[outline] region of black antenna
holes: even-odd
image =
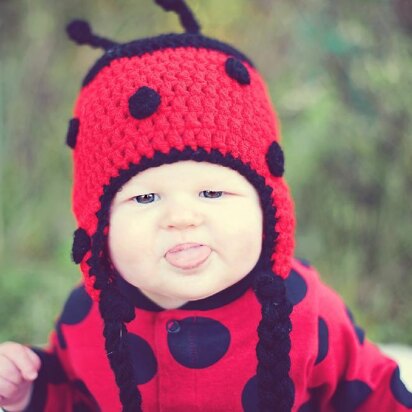
[[[88,22],[83,20],[73,20],[67,25],[66,30],[69,37],[75,42],[81,45],[87,44],[95,48],[102,48],[105,50],[107,50],[114,46],[118,44],[118,43],[112,41],[102,37],[96,35],[92,33],[91,28]]]
[[[183,0],[156,0],[154,1],[166,11],[174,11],[179,15],[180,21],[183,27],[187,33],[191,33],[196,34],[200,33],[200,26],[196,20],[192,12]]]

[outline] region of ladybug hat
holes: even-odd
[[[185,30],[184,34],[166,34],[121,44],[93,34],[87,22],[75,20],[67,26],[68,35],[78,43],[102,48],[106,51],[95,63],[84,79],[67,132],[67,143],[73,150],[74,169],[73,208],[78,225],[74,235],[72,259],[81,266],[87,291],[98,303],[103,322],[106,351],[118,385],[123,411],[140,411],[142,402],[140,391],[130,378],[133,372],[125,339],[127,332],[126,324],[135,318],[135,307],[121,293],[116,285],[117,275],[108,258],[107,247],[110,205],[116,193],[132,177],[146,169],[185,160],[218,164],[235,170],[247,179],[258,191],[263,214],[264,233],[260,259],[250,274],[253,289],[262,307],[262,318],[257,329],[259,338],[256,350],[258,363],[257,379],[260,410],[288,411],[292,407],[294,396],[293,383],[289,376],[290,358],[291,305],[286,296],[284,281],[290,270],[294,244],[294,212],[289,190],[283,178],[284,159],[280,143],[280,132],[264,81],[249,58],[228,44],[203,36],[199,26],[186,4],[181,0],[155,0],[165,11],[176,11]]]

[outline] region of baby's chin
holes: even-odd
[[[192,297],[187,301],[197,301],[208,298],[209,297],[214,295],[215,294],[211,294],[207,295],[204,295],[196,297]]]
[[[189,296],[182,296],[179,298],[189,301],[197,301],[208,298],[215,295],[223,290],[222,288],[222,290],[212,291],[205,293],[206,292],[196,294],[192,294]]]

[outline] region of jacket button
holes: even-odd
[[[169,333],[177,333],[179,332],[181,328],[179,322],[176,320],[171,320],[166,323],[166,328],[168,332]]]

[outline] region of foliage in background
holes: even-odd
[[[319,269],[325,280],[341,293],[370,337],[376,340],[412,343],[412,311],[409,303],[412,292],[412,218],[412,124],[412,8],[406,0],[351,0],[327,2],[320,0],[207,0],[188,0],[203,27],[203,33],[231,43],[250,56],[265,77],[282,124],[287,177],[295,199],[298,219],[297,255],[306,258]],[[64,143],[67,125],[82,78],[101,51],[76,46],[67,40],[63,28],[71,18],[81,17],[91,21],[94,31],[114,40],[123,41],[181,30],[176,17],[155,7],[152,0],[110,0],[55,2],[48,0],[1,0],[0,6],[0,341],[11,339],[29,343],[44,343],[68,292],[79,279],[79,271],[70,260],[71,237],[75,227],[71,212],[71,153]]]

